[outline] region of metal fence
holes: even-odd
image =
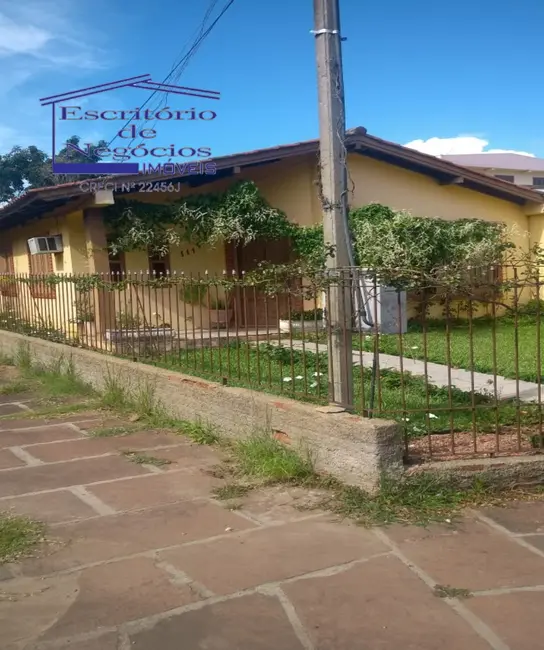
[[[148,273],[31,276],[20,274],[0,276],[0,328],[119,356],[220,382],[225,385],[240,386],[322,404],[336,401],[328,356],[332,345],[353,372],[353,410],[368,417],[395,419],[404,426],[407,461],[418,462],[456,457],[477,457],[537,453],[543,449],[541,322],[540,276],[513,267],[475,273],[469,268],[463,288],[437,283],[432,286],[416,279],[392,289],[378,273],[347,268],[334,277],[306,278],[272,274],[218,277],[176,274],[154,277]],[[332,322],[331,299],[344,301],[345,322]]]

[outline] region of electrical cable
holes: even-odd
[[[208,28],[203,32],[203,27],[209,18],[216,5],[218,0],[212,0],[212,1],[206,12],[202,22],[199,35],[187,53],[173,66],[168,74],[162,82],[163,84],[173,80],[177,80],[181,74],[186,68],[191,59],[193,58],[202,43],[215,27],[228,10],[233,4],[235,0],[229,0],[222,10]],[[152,100],[155,95],[163,91],[154,90],[140,107],[141,110]],[[121,131],[127,127],[133,120],[135,116],[131,116],[120,130]],[[117,138],[118,134],[107,144],[109,148]],[[129,146],[132,146],[133,138]],[[166,97],[169,95],[166,92]]]

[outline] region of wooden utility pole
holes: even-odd
[[[339,8],[339,0],[314,0],[314,34],[316,41],[320,137],[320,149],[321,199],[323,212],[324,242],[335,247],[335,255],[327,260],[328,273],[333,278],[328,295],[327,313],[331,333],[328,352],[329,398],[333,404],[346,408],[353,408],[353,367],[351,335],[352,331],[352,303],[350,285],[351,274],[344,269],[352,265],[351,247],[347,217],[347,154],[345,146],[345,112]]]

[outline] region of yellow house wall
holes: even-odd
[[[448,220],[474,218],[495,222],[503,222],[510,228],[512,241],[523,250],[529,250],[529,220],[522,206],[455,185],[440,185],[434,180],[426,176],[355,154],[349,157],[349,170],[354,186],[349,202],[354,208],[373,202],[380,202],[396,210],[405,209],[418,216],[437,217]]]
[[[82,225],[82,213],[81,211],[58,217],[41,219],[9,230],[4,235],[12,244],[14,267],[16,273],[26,275],[30,270],[27,242],[30,238],[37,236],[62,234],[64,252],[52,255],[53,271],[60,275],[67,275],[76,272],[85,272],[85,266],[78,264],[78,268],[74,268],[74,260],[78,260],[78,245],[84,246],[84,238],[78,242],[78,229],[73,227],[80,219]],[[77,328],[73,321],[75,317],[75,295],[73,283],[60,283],[55,287],[56,298],[43,299],[31,297],[28,285],[20,283],[17,298],[6,298],[16,304],[17,310],[23,318],[38,327],[51,327],[74,333]]]

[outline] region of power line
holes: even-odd
[[[174,65],[169,73],[161,83],[166,83],[172,80],[174,76],[176,81],[186,68],[191,59],[193,58],[202,43],[215,27],[228,10],[233,4],[235,0],[229,0],[217,17],[206,30],[202,32],[203,27],[210,15],[218,0],[212,0],[211,4],[206,12],[202,22],[199,35],[187,53],[181,59],[178,63]],[[141,111],[160,91],[154,90],[140,107]],[[135,116],[132,116],[124,125],[121,130],[125,129],[133,120]],[[109,148],[118,136],[119,131],[108,144]],[[134,142],[133,138],[129,146]],[[164,96],[168,98],[168,93]]]

